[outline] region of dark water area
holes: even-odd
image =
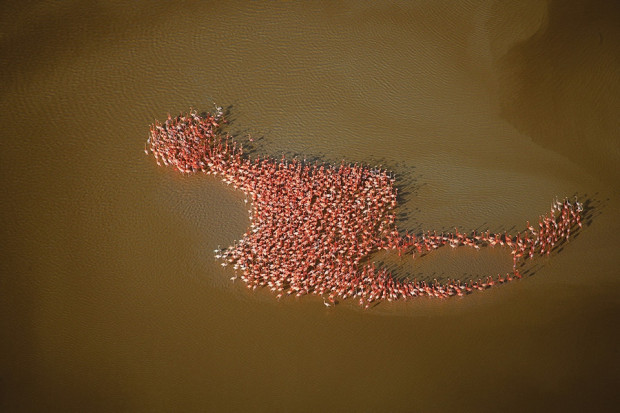
[[[1,246],[0,279],[0,411],[611,411],[617,402],[620,289],[617,237],[620,230],[619,167],[620,9],[610,1],[451,2],[406,3],[357,1],[253,4],[242,2],[60,2],[40,1],[4,6],[0,18],[0,191]],[[399,227],[404,230],[518,230],[547,211],[553,198],[577,195],[588,207],[588,220],[581,231],[552,256],[533,260],[523,280],[460,298],[384,303],[366,311],[349,301],[327,309],[319,297],[277,299],[267,291],[248,291],[211,253],[237,240],[250,224],[242,195],[208,175],[186,177],[158,165],[142,151],[150,122],[188,109],[211,110],[214,101],[230,110],[230,131],[242,141],[251,134],[261,155],[295,154],[325,160],[382,164],[395,171],[400,192]],[[510,267],[510,253],[492,249],[477,252],[459,248],[437,251],[411,263],[392,256],[377,256],[404,277],[475,277],[495,274]]]

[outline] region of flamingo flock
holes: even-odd
[[[243,146],[221,130],[226,121],[221,107],[216,107],[214,113],[199,115],[194,111],[152,124],[144,153],[153,153],[158,165],[172,166],[184,174],[201,172],[218,176],[228,185],[242,191],[251,203],[249,211],[251,226],[241,239],[230,247],[213,251],[223,266],[232,266],[236,273],[231,279],[239,278],[251,289],[267,287],[280,298],[286,295],[301,296],[311,294],[322,296],[326,307],[347,298],[356,299],[363,308],[381,300],[392,301],[422,296],[443,298],[461,296],[521,277],[518,268],[519,262],[540,255],[548,255],[556,245],[569,240],[571,232],[582,226],[582,204],[577,201],[554,201],[549,212],[539,218],[538,226],[527,223],[527,229],[517,235],[484,233],[440,233],[428,231],[417,235],[409,234],[401,235],[396,226],[394,210],[397,204],[397,189],[388,171],[355,164],[334,165],[303,162],[298,160],[244,155]],[[419,256],[446,245],[453,248],[464,246],[475,248],[497,246],[510,249],[513,261],[513,272],[475,281],[448,280],[444,283],[396,279],[391,273],[370,261],[369,254],[379,250],[396,251],[401,255]]]

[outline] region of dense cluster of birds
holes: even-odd
[[[525,231],[516,235],[483,233],[444,233],[430,232],[401,235],[396,227],[394,210],[397,204],[397,190],[394,186],[394,179],[387,170],[355,164],[332,165],[266,157],[244,155],[243,145],[221,130],[226,121],[221,107],[216,107],[215,112],[199,115],[194,111],[152,124],[144,152],[153,154],[158,163],[173,167],[185,174],[201,172],[218,176],[227,184],[244,192],[249,208],[251,226],[238,242],[227,248],[214,251],[223,266],[232,266],[235,271],[233,280],[239,277],[251,288],[267,287],[278,296],[314,294],[322,296],[325,306],[331,306],[338,299],[356,298],[365,307],[378,300],[395,300],[423,296],[443,298],[462,295],[521,277],[517,266],[521,260],[550,253],[554,246],[568,239],[572,231],[581,226],[583,206],[576,200],[570,203],[568,199],[553,202],[550,212],[540,217],[537,227],[528,223]],[[442,283],[398,279],[369,260],[369,253],[380,250],[391,250],[416,257],[446,245],[455,248],[461,246],[477,248],[496,245],[509,248],[513,258],[513,272],[467,282],[452,280]]]

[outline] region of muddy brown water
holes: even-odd
[[[267,5],[242,2],[63,2],[37,1],[5,6],[0,16],[1,211],[0,310],[0,409],[13,411],[603,411],[617,403],[619,294],[618,247],[619,203],[620,18],[617,6],[602,1],[448,2],[280,2]],[[142,153],[150,122],[189,109],[210,110],[213,100],[231,110],[231,131],[241,139],[251,133],[261,154],[288,154],[384,165],[395,171],[402,192],[400,228],[410,230],[518,230],[548,210],[552,198],[577,195],[589,205],[587,226],[556,254],[531,262],[529,278],[460,299],[384,303],[366,312],[350,302],[326,309],[318,297],[278,300],[266,291],[250,292],[213,258],[212,249],[233,243],[249,224],[242,195],[208,176],[182,177]],[[401,275],[465,277],[492,274],[511,266],[508,252],[443,249],[415,262],[391,262]]]

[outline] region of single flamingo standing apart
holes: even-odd
[[[242,146],[220,129],[226,122],[222,109],[217,106],[215,114],[198,115],[194,111],[151,125],[147,146],[159,165],[159,160],[185,174],[201,172],[220,176],[226,184],[242,191],[252,202],[249,229],[238,242],[224,250],[214,250],[223,267],[232,264],[248,288],[267,287],[281,298],[284,294],[300,296],[307,294],[328,295],[328,301],[323,298],[324,306],[332,306],[336,299],[355,298],[365,307],[378,300],[392,301],[420,296],[439,297],[461,296],[521,277],[516,266],[520,260],[550,253],[554,246],[568,239],[571,231],[581,226],[582,203],[567,200],[553,202],[549,213],[540,217],[537,229],[527,223],[527,230],[516,235],[486,233],[466,235],[455,229],[455,233],[440,233],[428,231],[421,234],[400,234],[395,224],[397,189],[393,187],[394,177],[382,169],[342,163],[338,166],[267,157],[252,159],[244,154]],[[446,282],[402,281],[395,278],[387,271],[364,259],[377,250],[397,250],[399,255],[409,254],[413,257],[430,252],[445,245],[453,247],[467,246],[476,248],[499,245],[511,249],[514,273],[467,282],[452,279]]]

